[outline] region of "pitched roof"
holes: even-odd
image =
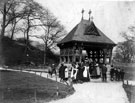
[[[58,44],[65,43],[73,41],[85,42],[92,43],[100,43],[111,44],[115,45],[115,43],[110,39],[100,30],[95,26],[94,22],[92,22],[88,20],[81,20],[81,22],[74,27],[69,33],[69,34],[64,37]]]

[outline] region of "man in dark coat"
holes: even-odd
[[[118,68],[115,68],[115,80],[118,81],[118,79],[119,73]]]
[[[65,73],[66,65],[65,67],[63,63],[62,63],[59,69],[59,73],[60,81],[63,81],[65,77]]]
[[[124,81],[124,75],[125,73],[123,69],[120,71],[121,82],[122,81]]]
[[[82,82],[83,80],[83,73],[84,69],[81,64],[82,63],[79,63],[77,69],[78,69],[77,76],[77,80],[78,82]]]
[[[121,79],[121,75],[120,74],[121,70],[122,69],[118,68],[118,81],[122,80]]]
[[[113,81],[114,79],[114,69],[113,65],[111,65],[110,76],[110,80]]]
[[[105,64],[103,64],[102,69],[102,81],[105,82],[107,81],[107,77],[106,72],[107,74],[107,68]]]

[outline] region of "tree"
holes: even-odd
[[[3,16],[2,25],[1,33],[1,37],[2,39],[5,35],[5,32],[6,28],[9,29],[10,33],[8,31],[8,35],[11,34],[11,39],[13,39],[15,33],[21,34],[19,33],[17,32],[23,31],[23,32],[25,36],[23,37],[26,37],[26,49],[24,54],[28,54],[27,53],[29,46],[29,35],[30,31],[31,31],[35,30],[37,26],[35,22],[40,19],[40,11],[42,11],[43,7],[41,6],[36,2],[32,0],[7,0],[5,3],[4,1],[1,8],[0,8],[2,16]]]
[[[42,11],[40,18],[40,19],[42,30],[45,32],[41,35],[31,35],[31,37],[35,37],[39,39],[43,39],[42,40],[44,44],[44,65],[46,62],[47,48],[55,48],[55,45],[56,43],[59,39],[60,38],[66,34],[66,31],[64,30],[64,26],[60,24],[60,23],[57,19],[48,9],[44,9],[44,11]]]
[[[38,12],[43,10],[42,6],[41,6],[37,3],[32,0],[29,0],[29,2],[27,2],[24,8],[24,14],[25,16],[23,18],[23,24],[24,28],[20,30],[23,30],[24,32],[24,36],[26,33],[26,50],[25,51],[26,55],[27,55],[29,47],[29,35],[30,31],[34,31],[32,30],[36,29],[37,26],[35,22],[40,19],[40,12]]]
[[[114,59],[120,62],[125,62],[130,63],[128,62],[133,62],[133,59],[135,59],[134,56],[135,58],[135,27],[133,26],[131,26],[129,27],[127,32],[123,32],[121,33],[122,37],[126,40],[125,41],[118,43],[118,44],[115,51],[116,53],[116,55],[115,55]]]
[[[54,44],[64,35],[66,34],[64,28],[57,19],[47,8],[43,8],[43,7],[33,0],[8,0],[2,3],[1,4],[0,11],[2,15],[2,21],[1,34],[1,38],[2,38],[7,34],[7,30],[9,31],[8,34],[9,35],[11,36],[11,39],[14,39],[14,35],[17,34],[17,35],[24,34],[24,37],[26,41],[26,46],[25,53],[23,54],[27,55],[28,51],[30,50],[29,45],[29,37],[31,33],[39,28],[43,30],[45,32],[41,35],[31,35],[32,38],[33,36],[39,38],[43,40],[45,48],[44,58],[44,65],[46,61],[46,55],[47,47],[50,48],[54,48]]]
[[[2,21],[1,36],[2,38],[5,34],[5,30],[10,23],[11,30],[10,28],[11,33],[11,37],[12,39],[16,28],[16,26],[19,21],[21,21],[21,24],[23,20],[24,21],[26,22],[27,19],[28,24],[29,25],[31,21],[31,20],[38,19],[37,18],[38,14],[39,16],[38,11],[42,9],[42,5],[41,7],[39,4],[32,0],[8,0],[2,3],[1,4],[0,10],[2,15]],[[28,25],[27,31],[27,32],[29,31],[29,27]],[[30,20],[28,19],[32,19]]]
[[[1,6],[0,11],[2,15],[2,19],[1,32],[1,38],[3,38],[5,34],[5,30],[8,25],[13,21],[15,21],[13,20],[21,15],[18,13],[15,14],[17,15],[13,14],[15,15],[11,15],[10,11],[11,12],[12,9],[13,11],[14,6],[18,4],[17,2],[19,1],[15,0],[8,0],[6,1],[2,3],[1,2]]]

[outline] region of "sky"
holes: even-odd
[[[135,25],[135,1],[116,1],[118,0],[112,1],[93,0],[35,0],[43,6],[48,8],[58,19],[61,23],[62,24],[64,25],[67,32],[70,32],[73,28],[75,26],[80,22],[82,16],[81,12],[83,8],[84,10],[84,19],[88,19],[89,17],[88,13],[91,8],[92,13],[91,16],[93,16],[94,19],[93,20],[96,26],[112,40],[116,43],[121,41],[123,40],[121,36],[120,35],[121,32],[127,31],[127,28],[132,25]]]

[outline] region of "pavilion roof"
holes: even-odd
[[[92,43],[99,43],[110,44],[115,45],[115,43],[110,39],[100,30],[96,27],[93,21],[87,20],[81,20],[81,22],[74,27],[58,44],[60,44],[67,43],[73,41],[83,42]]]

